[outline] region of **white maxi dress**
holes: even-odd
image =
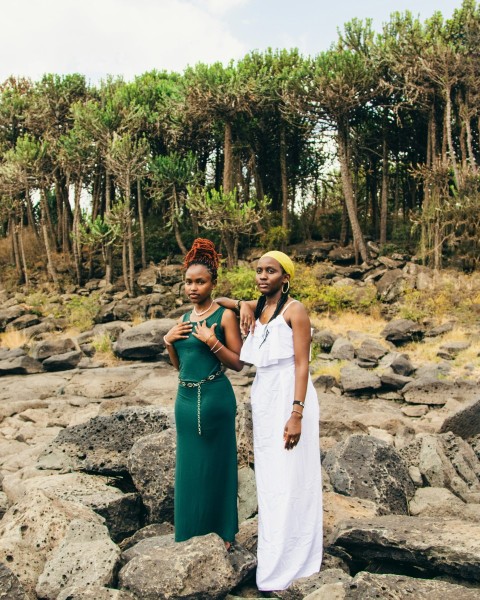
[[[283,437],[284,427],[291,414],[294,397],[295,374],[293,332],[282,315],[291,303],[269,324],[262,324],[257,320],[254,333],[248,336],[241,351],[241,359],[257,367],[251,393],[254,443],[255,472],[258,498],[258,519],[257,586],[259,590],[269,591],[286,589],[293,580],[318,572],[321,566],[323,541],[322,524],[322,495],[319,441],[319,408],[317,394],[309,377],[302,422],[301,436],[298,445],[290,450],[285,450]]]

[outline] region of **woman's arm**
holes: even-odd
[[[222,297],[214,300],[221,306],[233,310],[240,315],[240,325],[242,333],[246,336],[249,332],[253,333],[255,326],[255,320],[254,315],[257,305],[257,300],[236,300],[225,297]]]
[[[222,316],[221,325],[225,334],[225,344],[222,344],[215,335],[216,322],[209,328],[204,321],[197,323],[193,335],[206,344],[209,348],[225,366],[239,372],[243,367],[243,362],[239,357],[242,344],[237,318],[231,310],[225,310]]]
[[[295,302],[288,312],[288,322],[292,329],[294,350],[295,372],[294,399],[292,397],[292,413],[285,426],[284,431],[284,440],[286,449],[291,449],[295,447],[299,440],[301,433],[301,421],[303,417],[303,406],[299,404],[293,404],[294,400],[304,403],[307,389],[309,373],[309,359],[311,336],[311,326],[307,311],[301,303]]]

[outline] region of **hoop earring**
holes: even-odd
[[[282,292],[283,294],[287,294],[290,288],[290,283],[288,279],[282,286]],[[285,284],[287,284],[287,288],[285,289],[284,290]]]

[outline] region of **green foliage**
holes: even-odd
[[[103,333],[105,334],[98,335],[93,338],[91,343],[93,348],[98,352],[104,354],[113,354],[112,343],[112,337],[107,333]]]
[[[229,296],[235,298],[245,299],[249,300],[258,298],[260,294],[256,288],[255,279],[255,272],[253,268],[240,266],[229,270],[220,269],[218,279],[216,296]]]
[[[260,243],[261,247],[268,251],[272,250],[285,248],[289,240],[290,233],[289,230],[281,226],[273,226],[268,229],[260,238]]]
[[[94,319],[98,312],[100,307],[98,294],[94,293],[88,296],[75,296],[69,300],[67,302],[64,307],[64,315],[71,326],[77,328],[81,331],[90,330],[94,323]]]

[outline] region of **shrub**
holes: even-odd
[[[240,266],[236,268],[228,270],[220,269],[219,273],[216,296],[228,296],[233,298],[248,299],[253,299],[258,298],[260,294],[256,288],[255,279],[255,272],[252,268]]]
[[[64,308],[64,316],[68,321],[70,326],[73,326],[81,331],[85,331],[89,329],[93,326],[94,319],[99,309],[100,305],[98,300],[99,294],[92,294],[89,296],[75,296],[67,302]]]

